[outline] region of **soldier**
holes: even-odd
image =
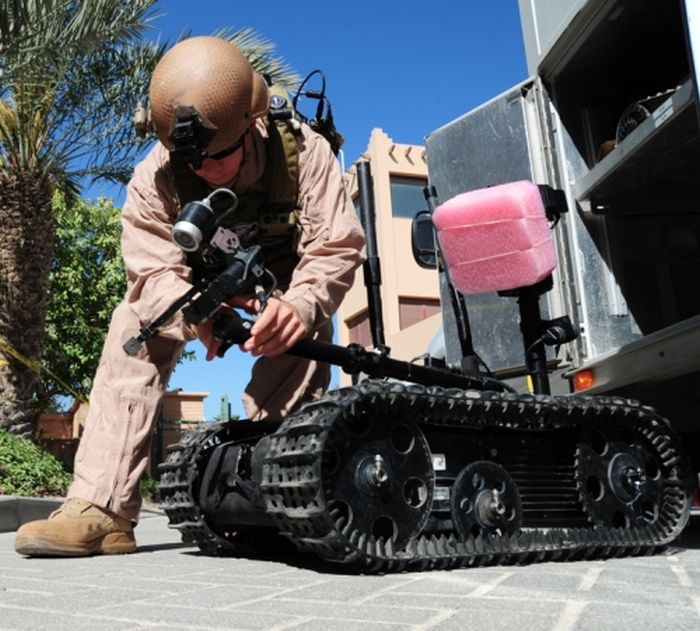
[[[327,142],[304,124],[274,123],[267,117],[270,101],[268,85],[236,47],[217,37],[194,37],[174,45],[156,66],[150,85],[150,104],[158,142],[136,169],[128,187],[123,213],[122,251],[128,277],[127,295],[114,312],[90,398],[89,414],[75,461],[74,478],[64,505],[47,519],[26,524],[16,532],[16,551],[25,555],[75,556],[134,552],[136,546],[133,531],[141,505],[138,482],[147,466],[152,431],[162,395],[174,366],[187,341],[198,337],[207,349],[207,361],[215,357],[221,342],[214,338],[209,319],[191,328],[178,314],[132,358],[121,348],[125,342],[192,286],[193,278],[212,272],[194,255],[188,256],[170,240],[171,228],[184,202],[202,198],[221,186],[233,190],[240,199],[231,224],[244,245],[259,244],[283,291],[270,300],[242,349],[258,357],[242,401],[251,419],[279,418],[320,395],[329,383],[329,366],[282,354],[304,337],[331,341],[331,318],[352,282],[355,270],[362,262],[363,233],[343,185],[341,169]],[[255,297],[237,297],[232,304],[252,312],[258,308]]]

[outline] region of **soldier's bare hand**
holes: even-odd
[[[192,327],[200,340],[207,350],[206,361],[210,361],[216,357],[222,342],[214,337],[213,330],[213,323],[207,319]]]
[[[249,352],[255,356],[263,355],[272,357],[282,354],[306,336],[308,332],[297,311],[292,305],[276,298],[271,298],[268,302],[266,308],[251,329],[251,337],[241,346],[242,350]],[[236,306],[244,309],[249,312],[254,312],[259,307],[256,299],[238,299],[231,302],[232,306]]]

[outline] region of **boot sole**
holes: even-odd
[[[101,554],[109,555],[116,554],[126,554],[135,552],[137,547],[134,538],[125,533],[110,533],[99,539],[86,543],[77,544],[72,542],[56,540],[57,539],[35,535],[30,537],[17,536],[15,543],[15,551],[21,555],[30,556],[73,557],[87,556]]]

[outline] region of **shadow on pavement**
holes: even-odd
[[[174,549],[183,548],[192,548],[192,544],[185,543],[181,542],[177,542],[173,543],[163,544],[139,545],[137,547],[137,552],[151,552]]]
[[[238,541],[234,550],[218,550],[216,556],[224,558],[274,562],[295,568],[309,570],[324,574],[337,574],[341,575],[358,574],[357,570],[347,565],[326,561],[312,554],[298,551],[291,542],[282,537],[267,537],[263,545],[259,540],[253,545]],[[182,553],[193,556],[212,556],[198,549],[190,549]]]
[[[695,512],[691,516],[688,524],[679,538],[673,545],[678,548],[700,549],[700,512]]]
[[[350,575],[362,574],[362,570],[340,563],[334,563],[323,560],[310,553],[299,552],[289,541],[281,537],[266,537],[263,543],[260,539],[253,542],[237,541],[235,549],[219,551],[215,556],[273,562],[301,569],[309,570],[323,574]],[[686,549],[700,549],[700,510],[691,515],[689,522],[681,536],[672,544],[670,549],[671,553],[676,553]],[[161,546],[147,546],[139,547],[139,551],[143,551],[182,547],[191,547],[191,544],[169,544]],[[189,549],[182,554],[197,556],[211,556],[198,549]]]

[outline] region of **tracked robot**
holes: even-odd
[[[467,193],[439,205],[433,189],[425,189],[429,210],[414,221],[414,254],[418,263],[436,268],[449,297],[442,308],[455,324],[464,359],[458,368],[429,357],[421,365],[392,359],[384,342],[369,164],[359,164],[360,205],[368,244],[365,272],[374,349],[303,340],[288,352],[333,364],[356,376],[354,386],[329,391],[323,398],[278,421],[205,423],[171,447],[159,484],[170,525],[206,553],[219,554],[267,544],[272,536],[288,538],[301,550],[360,571],[379,572],[651,554],[664,548],[680,534],[690,516],[692,486],[691,468],[679,440],[665,419],[638,401],[606,396],[550,395],[545,346],[566,343],[577,334],[567,317],[543,321],[537,300],[551,287],[556,258],[550,229],[566,206],[558,192],[523,181]],[[221,249],[227,261],[224,271],[210,282],[197,284],[159,318],[145,326],[124,348],[132,354],[180,308],[191,324],[210,317],[225,348],[246,340],[251,323],[218,308],[236,293],[256,293],[263,303],[274,285],[257,248],[240,249],[218,224],[209,199],[186,205],[173,229],[174,240],[186,248]],[[472,346],[464,294],[493,291],[518,299],[526,369],[533,391],[522,393],[480,370]]]

